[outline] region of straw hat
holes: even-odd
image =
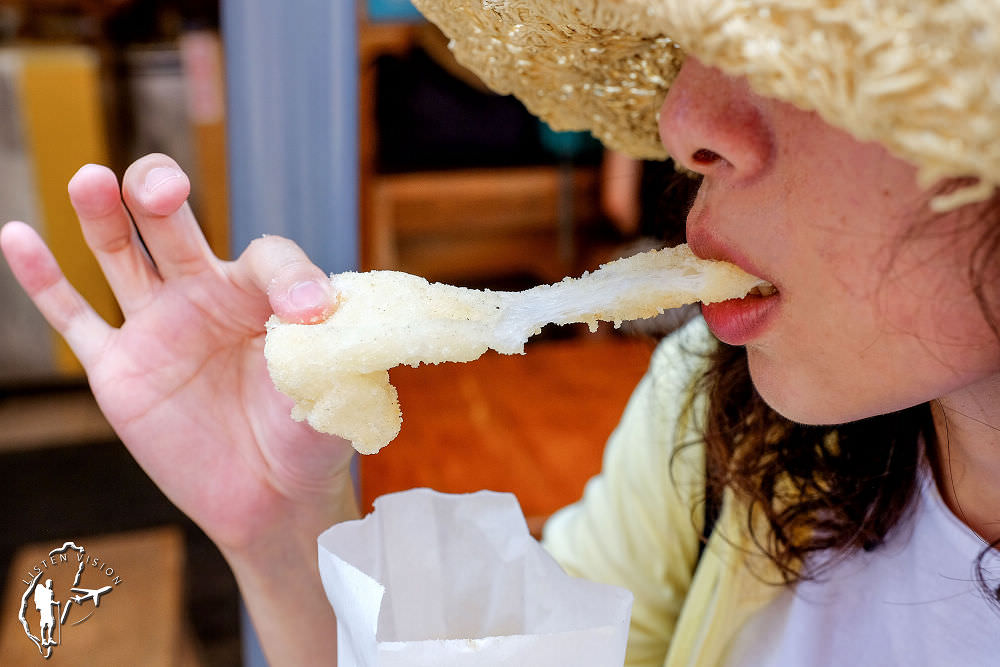
[[[756,92],[818,112],[828,123],[848,131],[858,139],[878,141],[897,156],[919,167],[920,184],[928,187],[944,177],[975,177],[978,181],[934,200],[934,207],[943,210],[990,197],[1000,182],[1000,0],[412,0],[415,5],[450,37],[454,55],[499,93],[511,93],[556,129],[589,130],[609,147],[646,159],[667,157],[657,135],[657,115],[668,87],[688,52],[734,76],[746,76]]]

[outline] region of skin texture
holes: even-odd
[[[100,405],[125,444],[157,485],[218,544],[236,575],[272,665],[299,665],[336,655],[335,621],[321,588],[316,565],[316,535],[331,524],[357,515],[347,468],[352,451],[346,442],[316,433],[289,418],[289,404],[268,379],[262,352],[265,320],[272,312],[289,321],[310,322],[331,312],[335,302],[322,272],[290,241],[273,237],[257,240],[233,263],[213,258],[185,201],[190,187],[187,177],[164,155],[140,159],[125,173],[121,198],[114,174],[101,166],[85,166],[73,178],[68,189],[85,234],[126,315],[125,325],[115,330],[100,319],[65,280],[42,241],[26,224],[9,223],[0,234],[0,245],[19,282],[82,360]],[[985,325],[963,277],[973,238],[959,232],[960,216],[940,220],[929,232],[907,239],[921,197],[910,167],[821,123],[815,116],[751,94],[744,84],[688,59],[664,106],[660,126],[669,151],[706,178],[689,221],[689,240],[702,257],[729,259],[772,281],[781,290],[779,306],[765,330],[747,346],[755,381],[769,403],[790,417],[811,422],[843,421],[937,398],[942,434],[947,424],[949,468],[941,473],[942,489],[956,513],[985,536],[1000,509],[1000,443],[995,426],[1000,422],[1000,349]],[[146,242],[155,264],[143,252],[125,206]]]
[[[1000,479],[1000,444],[995,427],[1000,423],[1000,345],[973,294],[966,270],[982,231],[965,209],[931,220],[925,205],[929,195],[917,186],[914,168],[888,154],[879,144],[860,143],[808,111],[755,95],[746,84],[689,58],[660,112],[660,130],[665,146],[682,165],[705,176],[687,222],[688,240],[697,255],[729,259],[772,282],[780,291],[779,301],[764,328],[747,345],[751,375],[763,398],[783,416],[805,423],[842,423],[938,400],[940,438],[948,448],[941,459],[953,463],[944,473],[944,490],[960,516],[967,515],[974,497],[982,515],[971,523],[978,532],[996,538],[1000,498],[990,481]],[[995,271],[986,284],[998,285]],[[1000,306],[996,289],[989,298]]]

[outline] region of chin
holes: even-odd
[[[839,419],[837,415],[812,401],[804,400],[802,396],[789,396],[787,392],[769,392],[766,387],[762,388],[755,383],[757,390],[769,407],[786,419],[800,424],[817,426],[841,423],[848,420]]]
[[[850,422],[879,414],[880,410],[867,410],[861,405],[844,403],[844,393],[831,389],[830,383],[801,374],[783,372],[771,364],[762,363],[751,354],[749,358],[749,367],[752,380],[757,391],[769,407],[785,418],[799,424],[820,426]]]

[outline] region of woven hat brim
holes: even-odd
[[[455,56],[497,92],[513,94],[555,129],[589,130],[607,146],[647,160],[666,157],[657,135],[657,113],[687,51],[734,76],[745,76],[757,92],[817,112],[827,121],[863,141],[878,141],[895,155],[917,166],[921,184],[928,187],[944,178],[970,178],[972,183],[935,200],[935,208],[944,209],[989,197],[1000,182],[1000,0],[881,0],[848,0],[836,3],[780,0],[413,0],[415,5],[450,37]]]

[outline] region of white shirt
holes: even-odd
[[[890,532],[885,543],[871,553],[859,552],[832,566],[818,581],[804,581],[789,587],[744,626],[729,655],[729,667],[912,666],[957,666],[1000,665],[1000,606],[988,603],[974,577],[976,559],[987,545],[953,514],[944,503],[929,472],[921,477],[913,514]],[[983,567],[995,590],[1000,574],[1000,552],[989,552]]]

